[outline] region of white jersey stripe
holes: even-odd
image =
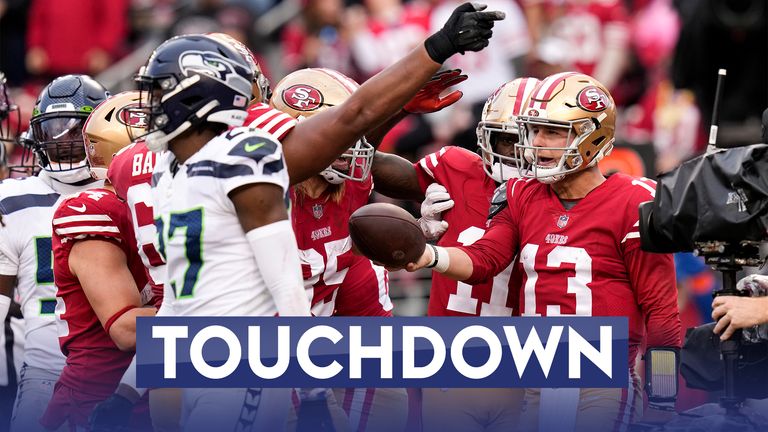
[[[640,238],[640,236],[639,232],[631,232],[627,234],[626,235],[622,240],[621,243],[627,242],[626,241],[626,240],[634,238]]]
[[[53,225],[64,224],[74,222],[80,222],[89,221],[87,222],[96,221],[113,221],[108,215],[77,215],[73,216],[70,216],[53,219]]]
[[[114,233],[119,233],[118,227],[114,226],[76,226],[78,227],[62,228],[58,228],[55,230],[57,234],[61,235],[83,233],[101,233],[105,232]]]
[[[426,161],[426,159],[421,159],[419,163],[424,170],[428,175],[434,179],[434,175],[432,171],[428,168]]]
[[[278,138],[278,140],[282,140],[284,137],[296,124],[297,123],[295,119],[291,119],[291,120],[285,123],[272,133],[274,136]]]
[[[429,155],[429,159],[431,163],[433,169],[437,167],[438,163],[437,156],[433,153]]]

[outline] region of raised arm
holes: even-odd
[[[299,123],[283,140],[285,155],[292,183],[299,182],[319,172],[330,164],[336,157],[354,144],[360,137],[373,130],[398,112],[437,71],[442,63],[453,54],[480,50],[487,46],[494,21],[504,18],[503,12],[483,12],[484,7],[466,3],[456,9],[443,28],[428,38],[423,45],[416,48],[405,57],[365,82],[349,99],[339,106],[326,110]]]

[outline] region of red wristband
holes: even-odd
[[[121,309],[110,317],[106,323],[105,322],[104,328],[109,336],[110,329],[114,322],[127,312],[131,310],[136,308],[136,306],[128,305]]]

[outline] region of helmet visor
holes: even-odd
[[[62,170],[70,169],[85,159],[85,147],[83,139],[82,130],[86,120],[86,116],[59,115],[31,121],[32,137],[38,150],[44,154],[47,161],[62,164],[69,164],[73,166],[61,166]]]

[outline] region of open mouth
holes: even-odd
[[[343,173],[348,173],[350,168],[350,165],[348,159],[344,158],[338,158],[333,162],[331,166],[333,169]]]
[[[537,159],[537,161],[536,165],[541,168],[549,168],[553,167],[557,165],[557,161],[556,159],[551,157],[547,157],[539,155]]]

